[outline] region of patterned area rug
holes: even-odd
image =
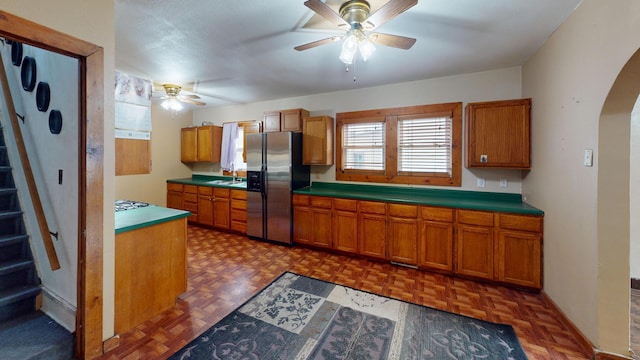
[[[345,359],[527,359],[511,325],[496,324],[400,301],[287,272],[239,308],[227,316],[184,347],[169,359]]]

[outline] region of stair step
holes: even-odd
[[[12,188],[0,188],[0,196],[4,195],[8,195],[17,193],[17,189],[14,187],[10,187]]]
[[[11,210],[9,211],[0,211],[0,221],[5,219],[9,219],[18,217],[22,216],[22,211],[16,210]]]
[[[39,286],[35,285],[23,285],[10,288],[0,290],[0,306],[8,305],[30,297],[33,297],[39,294],[41,290]]]
[[[21,235],[10,235],[0,236],[0,248],[4,246],[8,246],[28,240],[28,235],[24,234],[19,234]]]
[[[15,259],[10,261],[0,262],[0,275],[5,275],[14,272],[29,268],[34,266],[33,260],[25,259]]]

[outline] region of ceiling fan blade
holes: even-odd
[[[180,96],[179,95],[178,100],[182,102],[191,104],[195,105],[202,106],[206,105],[206,103],[199,101],[194,100]]]
[[[298,51],[302,51],[319,46],[340,40],[343,37],[339,36],[335,36],[333,37],[327,38],[312,42],[294,47],[294,49]]]
[[[199,96],[195,94],[180,94],[179,96],[183,98],[196,99],[200,99],[200,96]]]
[[[342,27],[351,27],[345,20],[341,18],[339,14],[323,2],[319,0],[308,0],[303,4],[324,18],[337,26]]]
[[[416,39],[402,36],[386,34],[382,33],[373,33],[369,35],[369,39],[373,42],[377,44],[383,45],[406,50],[410,49],[416,41]]]
[[[381,26],[403,12],[414,6],[418,3],[418,0],[390,0],[373,14],[367,18],[365,22],[372,26],[371,30]]]

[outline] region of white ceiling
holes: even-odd
[[[376,30],[386,33],[416,38],[416,43],[409,51],[377,45],[375,55],[365,63],[360,58],[348,73],[338,58],[341,42],[332,43],[300,52],[293,50],[295,46],[343,33],[304,6],[304,0],[116,0],[116,70],[161,83],[177,83],[199,94],[208,106],[223,106],[433,78],[521,65],[535,52],[579,4],[580,0],[424,0]],[[372,13],[387,0],[370,0]],[[326,0],[327,5],[337,9],[344,0]],[[315,29],[304,26],[309,21]]]

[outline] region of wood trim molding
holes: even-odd
[[[595,350],[595,352],[593,358],[595,360],[632,360],[632,357],[620,355],[618,354],[614,354],[602,352]]]
[[[109,352],[110,351],[120,346],[120,336],[121,335],[117,334],[116,335],[108,339],[103,342],[103,353]]]
[[[76,344],[75,357],[83,359],[93,359],[102,355],[103,295],[103,200],[104,124],[104,52],[103,48],[4,11],[0,11],[0,36],[78,59],[80,76],[79,81],[80,92],[79,107],[79,181],[78,260],[76,331]]]

